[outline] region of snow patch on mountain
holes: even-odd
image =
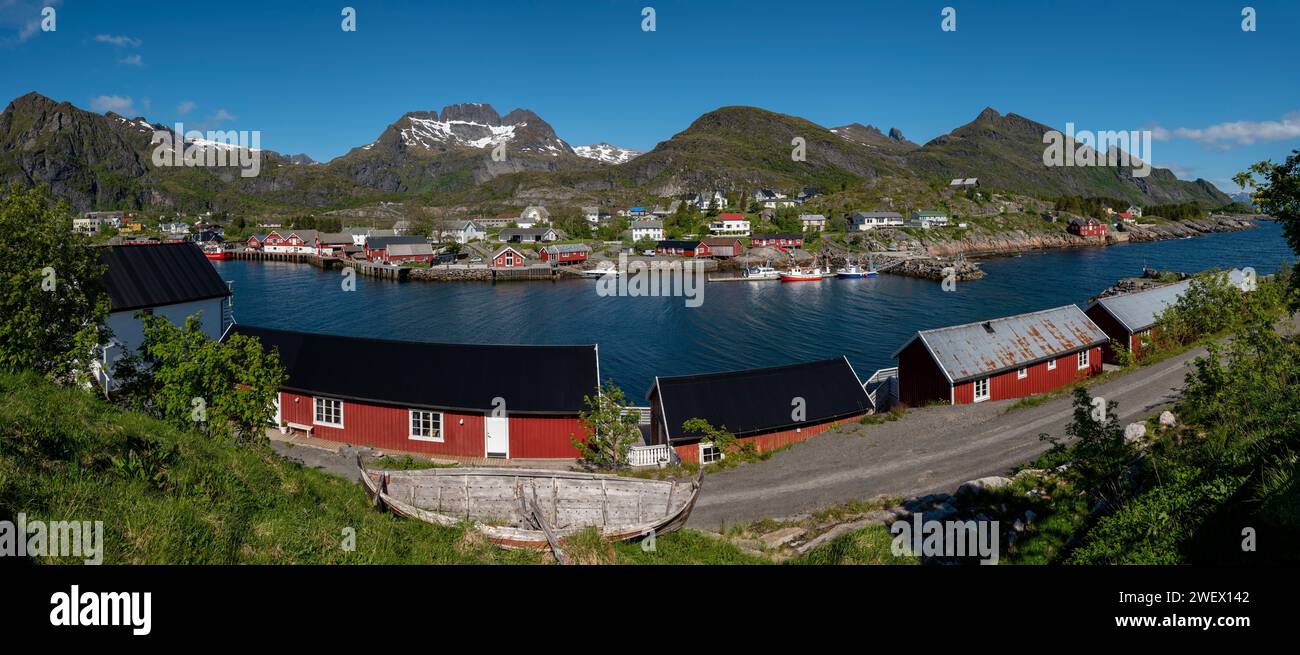
[[[641,152],[629,149],[617,147],[607,143],[594,144],[596,145],[577,146],[572,149],[578,156],[611,164],[622,164],[642,154]]]

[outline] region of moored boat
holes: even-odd
[[[853,279],[865,277],[866,273],[858,265],[850,265],[840,269],[836,274],[836,277],[842,279]]]
[[[759,266],[745,269],[743,276],[748,279],[765,280],[775,280],[780,278],[780,273],[774,268],[770,266]]]
[[[209,242],[202,246],[202,250],[206,258],[210,260],[222,261],[230,259],[233,255],[233,248],[223,243]]]
[[[780,279],[784,282],[817,281],[823,280],[828,273],[818,268],[809,268],[795,267],[791,269],[780,273]]]
[[[656,480],[567,471],[502,468],[440,468],[413,470],[367,469],[359,456],[358,465],[366,494],[376,506],[402,516],[444,526],[454,526],[468,520],[489,540],[504,548],[555,548],[554,540],[594,526],[606,540],[617,541],[670,532],[683,527],[696,501],[703,478],[703,469],[694,480]]]

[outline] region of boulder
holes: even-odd
[[[1013,481],[1009,478],[998,476],[988,476],[963,483],[958,489],[957,494],[977,494],[984,491],[1006,487]]]
[[[1175,415],[1169,411],[1163,411],[1159,417],[1159,423],[1161,427],[1166,429],[1174,427],[1177,422]]]
[[[1146,425],[1134,422],[1126,426],[1124,430],[1124,435],[1125,443],[1130,444],[1136,444],[1142,442],[1146,435]]]

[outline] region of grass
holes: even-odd
[[[801,564],[826,565],[878,565],[882,564],[905,565],[914,565],[920,563],[918,558],[913,556],[898,556],[893,554],[892,549],[893,536],[885,526],[878,525],[868,527],[845,535],[834,540],[828,544],[811,552],[795,562]]]
[[[419,470],[437,468],[453,468],[457,464],[431,461],[407,454],[399,456],[390,456],[370,459],[366,462],[371,468],[393,470]]]

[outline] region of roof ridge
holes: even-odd
[[[918,334],[928,334],[985,324],[986,323],[992,323],[1030,316],[1049,313],[1073,308],[1081,313],[1084,312],[1076,304],[1071,303],[1062,306],[989,319],[973,321],[966,323],[922,330],[917,330]]]
[[[655,376],[657,381],[676,381],[724,377],[743,374],[751,374],[759,372],[777,371],[804,367],[835,362],[847,361],[844,355],[834,357],[773,366],[704,373],[688,374],[673,376]]]

